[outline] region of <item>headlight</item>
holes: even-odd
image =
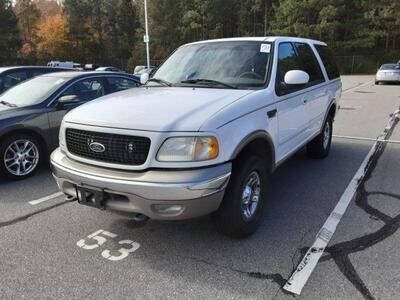
[[[213,159],[217,157],[219,153],[219,148],[217,139],[214,137],[174,137],[166,140],[160,148],[157,155],[157,161],[181,162],[200,161],[209,160]]]
[[[61,146],[65,146],[66,142],[65,141],[65,129],[64,122],[62,122],[60,127],[59,134],[59,145]]]

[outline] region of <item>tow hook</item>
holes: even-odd
[[[149,220],[149,217],[146,216],[142,214],[138,213],[139,214],[135,214],[133,217],[133,220],[136,222],[145,222]]]
[[[66,195],[65,201],[70,202],[76,201],[79,200],[75,197],[70,195]]]

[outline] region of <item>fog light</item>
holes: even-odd
[[[183,212],[184,208],[182,205],[174,205],[156,204],[158,205],[153,205],[153,210],[158,213],[160,214],[167,215],[177,215]]]

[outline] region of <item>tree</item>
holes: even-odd
[[[137,6],[132,0],[65,0],[63,12],[66,18],[69,29],[71,42],[76,54],[75,59],[84,62],[88,62],[102,64],[111,64],[122,67],[126,64],[136,40],[136,30],[139,25],[137,13]]]
[[[29,54],[35,51],[35,47],[36,31],[37,27],[40,17],[40,12],[35,3],[31,0],[17,0],[15,6],[15,11],[18,21],[20,29],[21,35],[22,33],[23,49],[27,52],[23,54]]]
[[[37,50],[38,56],[43,59],[52,60],[61,60],[68,59],[70,48],[69,49],[68,29],[62,17],[59,13],[58,15],[48,17],[39,24],[37,32],[38,39]]]
[[[34,0],[34,2],[39,10],[42,18],[46,18],[51,16],[55,16],[60,14],[62,13],[62,9],[61,8],[56,0]]]
[[[12,9],[12,2],[9,0],[0,0],[0,65],[5,64],[9,65],[13,63],[16,57],[17,50],[21,47],[21,42],[19,36],[19,32],[18,28],[17,19]]]

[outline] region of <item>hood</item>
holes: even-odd
[[[218,89],[204,88],[173,87],[140,87],[109,95],[90,102],[75,109],[68,113],[64,120],[70,122],[98,126],[111,127],[138,130],[157,131],[161,132],[170,131],[198,131],[205,121],[221,109],[238,99],[252,92],[251,90]]]

